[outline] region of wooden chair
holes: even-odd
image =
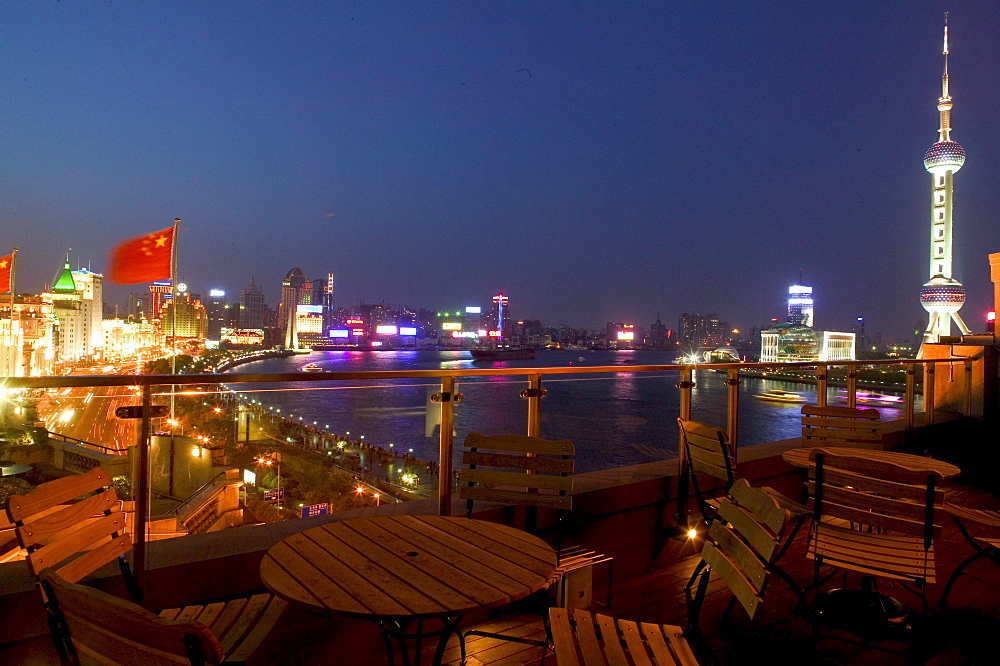
[[[834,406],[830,407],[820,407],[813,405],[804,405],[801,409],[802,419],[802,437],[807,446],[840,446],[856,448],[881,448],[882,428],[879,412],[872,408],[855,408]]]
[[[710,576],[713,571],[724,581],[734,595],[724,613],[727,617],[738,600],[753,622],[763,599],[771,573],[776,573],[774,561],[781,550],[785,538],[789,512],[778,505],[775,499],[760,489],[751,487],[746,480],[740,479],[733,484],[729,496],[722,499],[719,506],[719,520],[713,521],[702,551],[702,558],[685,587],[689,610],[689,627],[696,627]],[[697,580],[699,586],[692,597],[692,590]],[[799,589],[792,580],[793,589]]]
[[[697,660],[679,626],[635,622],[602,615],[591,616],[589,612],[577,609],[572,614],[561,608],[553,608],[548,611],[554,639],[557,666],[582,666],[623,665],[628,664],[666,666],[697,666]]]
[[[735,453],[730,445],[726,431],[697,422],[678,419],[681,436],[681,443],[691,484],[703,519],[708,527],[717,518],[722,497],[708,497],[699,484],[699,474],[709,476],[723,483],[723,491],[727,496],[736,480]],[[787,497],[771,487],[759,488],[774,499],[778,505],[789,512],[792,528],[773,562],[780,560],[811,513],[808,507]],[[804,601],[801,589],[784,571],[775,565],[775,572],[791,586],[800,603]]]
[[[69,583],[76,583],[112,561],[118,562],[131,599],[136,604],[141,603],[141,596],[125,556],[130,552],[132,542],[125,530],[126,516],[113,488],[109,487],[110,475],[101,468],[96,468],[85,474],[65,477],[42,484],[26,495],[11,496],[6,513],[15,526],[18,542],[27,552],[27,564],[30,572],[41,584],[41,572],[46,569]],[[215,619],[213,623],[229,660],[243,660],[256,648],[277,621],[287,604],[272,595],[263,594],[223,603],[164,610],[160,615],[167,619],[193,619],[210,612]],[[54,603],[40,584],[54,640],[67,659],[74,659],[73,649]],[[81,497],[85,499],[66,504]]]
[[[937,472],[917,471],[889,463],[867,459],[862,455],[837,455],[819,447],[810,453],[809,488],[814,513],[807,545],[807,557],[814,560],[815,588],[821,584],[820,571],[824,564],[840,571],[861,573],[864,585],[861,595],[877,595],[875,581],[879,578],[894,580],[921,597],[923,613],[927,611],[926,586],[935,583],[934,539],[941,533],[938,519],[943,500],[943,492],[939,487],[941,476]],[[882,619],[887,621],[899,619],[887,614]]]
[[[524,506],[526,531],[537,531],[537,508],[542,507],[564,512],[571,511],[575,447],[570,440],[549,440],[537,437],[510,435],[489,436],[473,432],[466,437],[462,461],[467,466],[459,471],[459,497],[466,500],[467,515],[471,516],[475,500]],[[608,604],[610,600],[612,558],[585,548],[577,547],[563,548],[561,521],[557,520],[555,541],[559,564],[546,589],[556,588],[558,601],[565,605],[588,604],[590,600],[571,599],[567,593],[577,575],[591,574],[594,564],[608,563]],[[467,634],[542,645],[538,642],[505,635],[472,631]],[[547,621],[547,615],[542,611],[543,618]]]
[[[973,562],[984,557],[1000,567],[1000,511],[975,509],[945,501],[944,510],[950,515],[960,532],[975,552],[955,568],[948,580],[940,598],[939,603],[942,608],[947,608],[947,598],[955,582]],[[972,533],[973,526],[986,529],[982,532]]]
[[[71,640],[77,664],[116,664],[124,666],[157,666],[161,664],[221,664],[225,656],[220,642],[205,624],[196,620],[167,620],[135,604],[86,586],[70,583],[51,569],[44,569],[40,577],[40,583],[65,627]]]

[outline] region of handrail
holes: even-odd
[[[70,443],[75,443],[80,445],[99,449],[109,455],[121,455],[121,452],[111,448],[98,444],[90,442],[51,431],[47,431],[47,436],[52,439],[56,439],[62,441]]]
[[[215,485],[215,482],[221,477],[226,476],[226,471],[221,471],[214,477],[196,490],[186,499],[168,512],[167,515],[179,515],[183,508],[184,508],[198,498],[199,494],[204,490]]]
[[[835,367],[855,363],[871,366],[901,366],[908,364],[930,366],[940,363],[964,362],[965,357],[945,359],[929,359],[881,360],[854,362],[845,361],[766,363],[722,363],[630,365],[626,368],[620,365],[598,366],[562,366],[554,367],[412,370],[388,371],[365,371],[267,374],[211,373],[184,375],[157,374],[153,375],[75,375],[63,377],[12,377],[3,379],[5,387],[10,389],[104,386],[141,386],[186,385],[217,383],[271,383],[284,382],[317,383],[355,379],[392,379],[484,376],[503,376],[593,374],[631,372],[644,372],[694,370],[727,370],[732,368],[751,370],[778,368],[798,368]]]

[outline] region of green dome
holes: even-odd
[[[788,361],[803,360],[816,360],[819,355],[819,339],[815,331],[810,327],[800,324],[783,324],[770,329],[779,332],[777,347],[777,353],[780,360]]]
[[[79,290],[73,278],[68,260],[64,266],[53,285],[52,291],[58,293],[74,293]]]

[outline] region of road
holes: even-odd
[[[116,407],[138,403],[134,387],[85,387],[53,389],[38,404],[39,418],[44,421],[49,431],[121,452],[137,443],[139,421],[135,419],[119,419],[114,414]]]

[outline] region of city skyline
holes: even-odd
[[[516,316],[597,329],[608,321],[673,322],[680,312],[716,312],[736,325],[750,328],[779,315],[800,268],[816,292],[816,327],[847,331],[857,315],[888,337],[903,336],[926,316],[911,293],[926,280],[926,175],[918,161],[934,138],[943,11],[950,10],[951,84],[961,143],[972,156],[956,189],[955,275],[967,288],[966,323],[979,331],[992,294],[985,254],[994,250],[990,198],[1000,174],[995,123],[998,6],[973,3],[914,2],[902,10],[855,2],[815,8],[784,2],[769,11],[740,4],[711,8],[435,3],[421,7],[304,4],[293,14],[270,2],[240,9],[180,2],[169,7],[19,6],[10,9],[1,75],[11,101],[0,117],[9,136],[0,254],[19,248],[17,290],[36,293],[53,281],[69,247],[72,264],[106,274],[108,252],[119,241],[163,227],[179,216],[180,279],[203,290],[222,288],[235,299],[253,275],[273,305],[282,276],[295,265],[310,275],[337,273],[336,302],[383,301],[441,307],[477,303],[500,291],[517,296]],[[132,288],[106,285],[108,303],[121,302]]]

